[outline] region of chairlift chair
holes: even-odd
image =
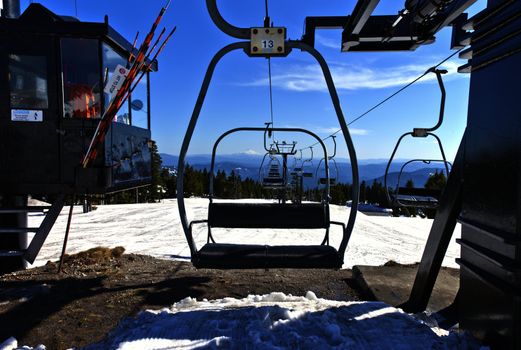
[[[330,174],[329,180],[329,184],[331,187],[336,186],[337,182],[338,175],[339,173],[337,164],[335,159],[336,153],[336,135],[331,135],[331,137],[333,141],[334,146],[334,150],[332,155],[327,157],[328,161],[333,164],[334,174],[332,175]],[[322,163],[324,162],[325,158],[321,158],[319,162],[315,173],[315,177],[318,178],[318,184],[321,185],[326,185],[327,183],[327,178],[318,176],[320,169]],[[328,167],[331,169],[331,166]]]
[[[441,191],[437,190],[422,188],[409,188],[400,186],[400,180],[404,169],[408,165],[414,162],[422,162],[426,164],[430,164],[434,162],[439,162],[443,163],[448,178],[450,164],[446,159],[445,153],[440,138],[432,132],[441,126],[443,121],[445,105],[446,94],[442,78],[442,75],[448,71],[431,68],[429,72],[435,73],[441,94],[440,110],[437,124],[430,128],[414,128],[412,132],[407,132],[400,136],[388,162],[384,177],[384,187],[389,205],[394,208],[401,207],[406,207],[430,209],[437,209],[439,204],[438,201],[441,195]],[[430,136],[435,139],[441,154],[441,159],[413,159],[403,164],[400,170],[394,193],[390,193],[388,185],[388,178],[391,165],[402,140],[408,136],[415,138],[425,138]]]
[[[393,194],[390,194],[391,200],[393,204],[393,207],[406,207],[426,209],[435,209],[439,206],[438,201],[441,195],[441,190],[415,187],[413,188],[405,187],[401,186],[401,179],[404,169],[410,164],[416,162],[421,162],[425,164],[440,163],[444,163],[445,166],[449,166],[445,171],[449,172],[449,168],[452,168],[452,164],[441,159],[413,159],[403,164],[398,175],[397,183]]]
[[[259,169],[259,177],[262,181],[262,186],[267,189],[280,189],[286,186],[286,182],[282,174],[280,161],[273,154],[268,153],[264,156]],[[270,160],[265,168],[264,164],[265,160],[268,156]]]
[[[208,216],[207,220],[188,221],[184,200],[184,180],[185,158],[216,66],[223,56],[233,51],[241,51],[251,56],[264,52],[252,44],[251,29],[235,27],[226,22],[215,6],[208,6],[210,15],[216,25],[226,33],[242,40],[228,45],[218,51],[211,61],[204,78],[180,151],[178,164],[177,195],[180,218],[190,251],[192,264],[198,268],[338,268],[342,266],[347,245],[355,222],[358,202],[359,186],[356,153],[340,104],[339,99],[328,65],[320,53],[312,46],[301,40],[286,40],[284,28],[274,32],[277,43],[276,51],[266,54],[265,57],[275,56],[286,57],[293,49],[309,53],[320,65],[348,150],[352,166],[353,185],[352,190],[353,204],[346,223],[331,221],[329,214],[329,180],[323,190],[323,200],[319,203],[246,203],[242,202],[222,203],[213,200],[213,182],[216,148],[220,141],[229,134],[240,131],[298,132],[305,133],[316,139],[327,157],[325,145],[317,135],[307,130],[294,128],[238,128],[230,130],[219,137],[213,147],[210,177],[210,191]],[[300,229],[325,229],[325,237],[319,245],[287,245],[283,246],[217,243],[212,234],[213,228]],[[206,223],[208,227],[208,240],[199,250],[192,234],[193,224]],[[342,238],[337,249],[329,244],[329,229],[332,224],[342,226]],[[329,170],[326,166],[326,177],[329,178]]]

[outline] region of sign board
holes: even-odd
[[[285,52],[285,44],[286,28],[282,27],[268,27],[264,28],[261,27],[257,28],[251,28],[250,33],[250,54],[253,55],[269,56],[276,55],[283,55]]]
[[[11,112],[11,121],[37,122],[43,122],[43,111],[41,110],[28,110],[12,109]]]
[[[104,92],[108,94],[112,95],[120,89],[127,75],[129,70],[128,70],[124,67],[118,64],[115,69],[112,75],[106,85],[104,89]]]

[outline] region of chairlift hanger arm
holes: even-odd
[[[337,150],[336,135],[331,135],[332,141],[333,139],[334,149],[333,153],[329,158],[330,160],[334,159],[334,158],[336,155]]]
[[[448,70],[443,70],[437,69],[433,67],[426,72],[431,72],[435,74],[441,94],[439,115],[437,123],[433,127],[427,128],[413,128],[413,137],[426,137],[430,133],[438,129],[442,124],[444,119],[444,115],[446,98],[446,92],[443,81],[442,74],[446,74]]]
[[[312,162],[314,157],[313,150],[313,146],[311,146],[307,148],[311,149],[310,150],[310,158],[308,159],[306,159],[302,162],[304,163],[308,162]],[[303,151],[301,150],[300,150],[301,152]]]
[[[223,32],[229,35],[238,39],[246,39],[246,40],[250,39],[250,28],[245,28],[237,27],[231,24],[225,20],[219,11],[216,2],[218,0],[206,0],[207,8],[211,18],[215,25]]]
[[[258,176],[259,178],[260,179],[262,175],[262,171],[264,163],[266,158],[269,154],[269,152],[267,152],[263,157],[261,164],[259,168]],[[209,198],[211,202],[213,198],[214,188],[213,187],[214,183],[212,179],[209,184]],[[212,169],[214,166],[213,162],[214,158],[212,158],[212,162],[211,167]],[[213,178],[213,175],[210,174],[210,177]]]
[[[267,122],[265,123],[266,127],[264,133],[264,148],[267,153],[271,152],[271,146],[269,149],[267,146],[267,136],[270,137],[271,137],[273,131],[271,127],[270,129],[271,122]]]

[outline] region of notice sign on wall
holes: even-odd
[[[11,112],[11,120],[14,121],[35,122],[43,122],[43,111],[41,110],[28,110],[12,109]]]

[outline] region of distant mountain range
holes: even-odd
[[[242,178],[250,177],[257,180],[259,177],[259,168],[261,164],[263,156],[240,153],[238,154],[219,155],[216,159],[216,170],[220,170],[229,173],[233,170],[239,173]],[[441,164],[427,166],[422,163],[410,163],[402,174],[400,181],[403,186],[410,178],[417,187],[422,187],[433,172],[444,170]],[[383,184],[384,180],[385,169],[387,165],[387,160],[383,159],[359,160],[359,171],[360,181],[365,181],[369,184],[376,180]],[[343,160],[337,160],[338,176],[333,164],[330,164],[332,177],[337,177],[337,182],[346,183],[352,183],[351,164],[344,159]],[[211,155],[191,155],[187,157],[186,162],[196,169],[201,170],[205,168],[209,171],[211,159]],[[395,160],[391,166],[388,178],[388,186],[392,187],[396,186],[400,169],[403,164],[406,160]],[[175,169],[177,166],[179,157],[173,155],[161,153],[161,157],[163,161],[163,166]],[[304,169],[305,172],[310,172],[319,176],[324,171],[317,173],[317,167],[320,159],[315,159],[312,164],[307,163]],[[290,169],[293,165],[292,159],[289,163]]]

